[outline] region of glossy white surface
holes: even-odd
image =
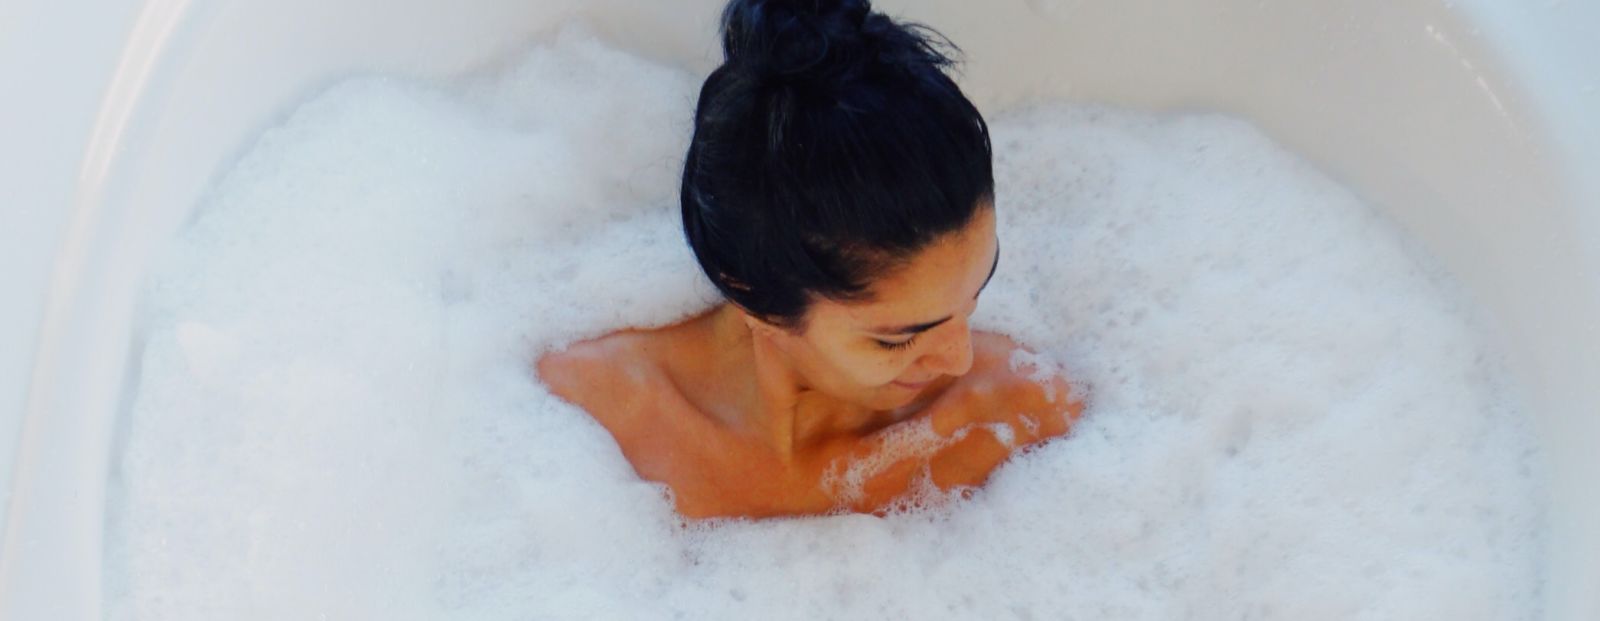
[[[1493,314],[1530,397],[1552,466],[1552,540],[1545,613],[1553,619],[1600,619],[1600,496],[1590,478],[1600,466],[1600,282],[1600,150],[1599,3],[1381,2],[1259,4],[1245,1],[1088,3],[1072,0],[982,2],[881,2],[880,7],[936,25],[967,49],[966,87],[986,110],[1039,97],[1065,97],[1149,108],[1212,108],[1245,116],[1351,185],[1424,240]],[[586,16],[613,40],[703,69],[714,64],[713,0],[677,3],[484,0],[468,10],[451,3],[170,0],[97,2],[73,1],[0,4],[0,82],[9,85],[0,109],[0,310],[0,479],[6,507],[0,553],[0,618],[97,618],[105,475],[126,372],[130,313],[148,257],[177,227],[212,174],[295,102],[338,76],[377,71],[440,76],[495,58],[576,13]]]

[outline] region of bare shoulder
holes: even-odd
[[[952,387],[954,405],[966,413],[960,417],[965,422],[979,422],[996,417],[1024,415],[1034,418],[1043,416],[1069,423],[1081,413],[1083,398],[1075,390],[1069,377],[1051,361],[1004,335],[985,332],[973,332],[973,364],[971,370]]]
[[[563,349],[544,353],[534,365],[538,377],[555,395],[594,414],[628,409],[628,402],[645,391],[661,373],[659,367],[650,355],[652,334],[633,330],[624,330],[596,338],[571,344]]]

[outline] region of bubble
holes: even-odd
[[[107,616],[116,619],[387,618],[1520,618],[1537,609],[1543,519],[1540,456],[1489,330],[1449,278],[1398,227],[1247,123],[1220,115],[1155,115],[1099,106],[1047,105],[995,114],[997,204],[1006,255],[973,320],[977,328],[1004,332],[1039,353],[1013,361],[1021,372],[1064,369],[1089,406],[1071,435],[1016,456],[980,490],[918,489],[885,517],[846,515],[775,520],[688,522],[674,513],[666,487],[639,479],[604,428],[539,385],[530,365],[542,351],[625,327],[667,325],[716,301],[681,239],[675,181],[700,76],[630,55],[572,27],[496,68],[435,85],[365,77],[336,86],[307,102],[222,173],[143,295],[140,372],[108,506]],[[832,484],[849,490],[892,459],[950,441],[910,427],[875,459],[838,464]]]

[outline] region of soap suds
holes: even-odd
[[[1062,363],[1090,400],[1072,435],[1017,456],[969,499],[900,514],[684,524],[661,486],[639,480],[604,429],[536,383],[530,364],[539,351],[623,327],[667,324],[715,302],[679,232],[675,186],[699,77],[609,48],[575,28],[497,72],[437,86],[374,78],[347,81],[302,106],[221,176],[147,287],[141,323],[142,369],[114,477],[106,570],[110,619],[1045,618],[1528,618],[1537,614],[1543,542],[1539,462],[1523,410],[1469,304],[1389,221],[1245,122],[1214,115],[1163,116],[1061,104],[992,114],[1003,261],[973,320]]]

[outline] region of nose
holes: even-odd
[[[941,374],[957,376],[966,374],[971,368],[973,361],[972,339],[970,328],[965,320],[952,320],[946,324],[942,341],[929,351],[924,357],[922,362],[925,368]]]

